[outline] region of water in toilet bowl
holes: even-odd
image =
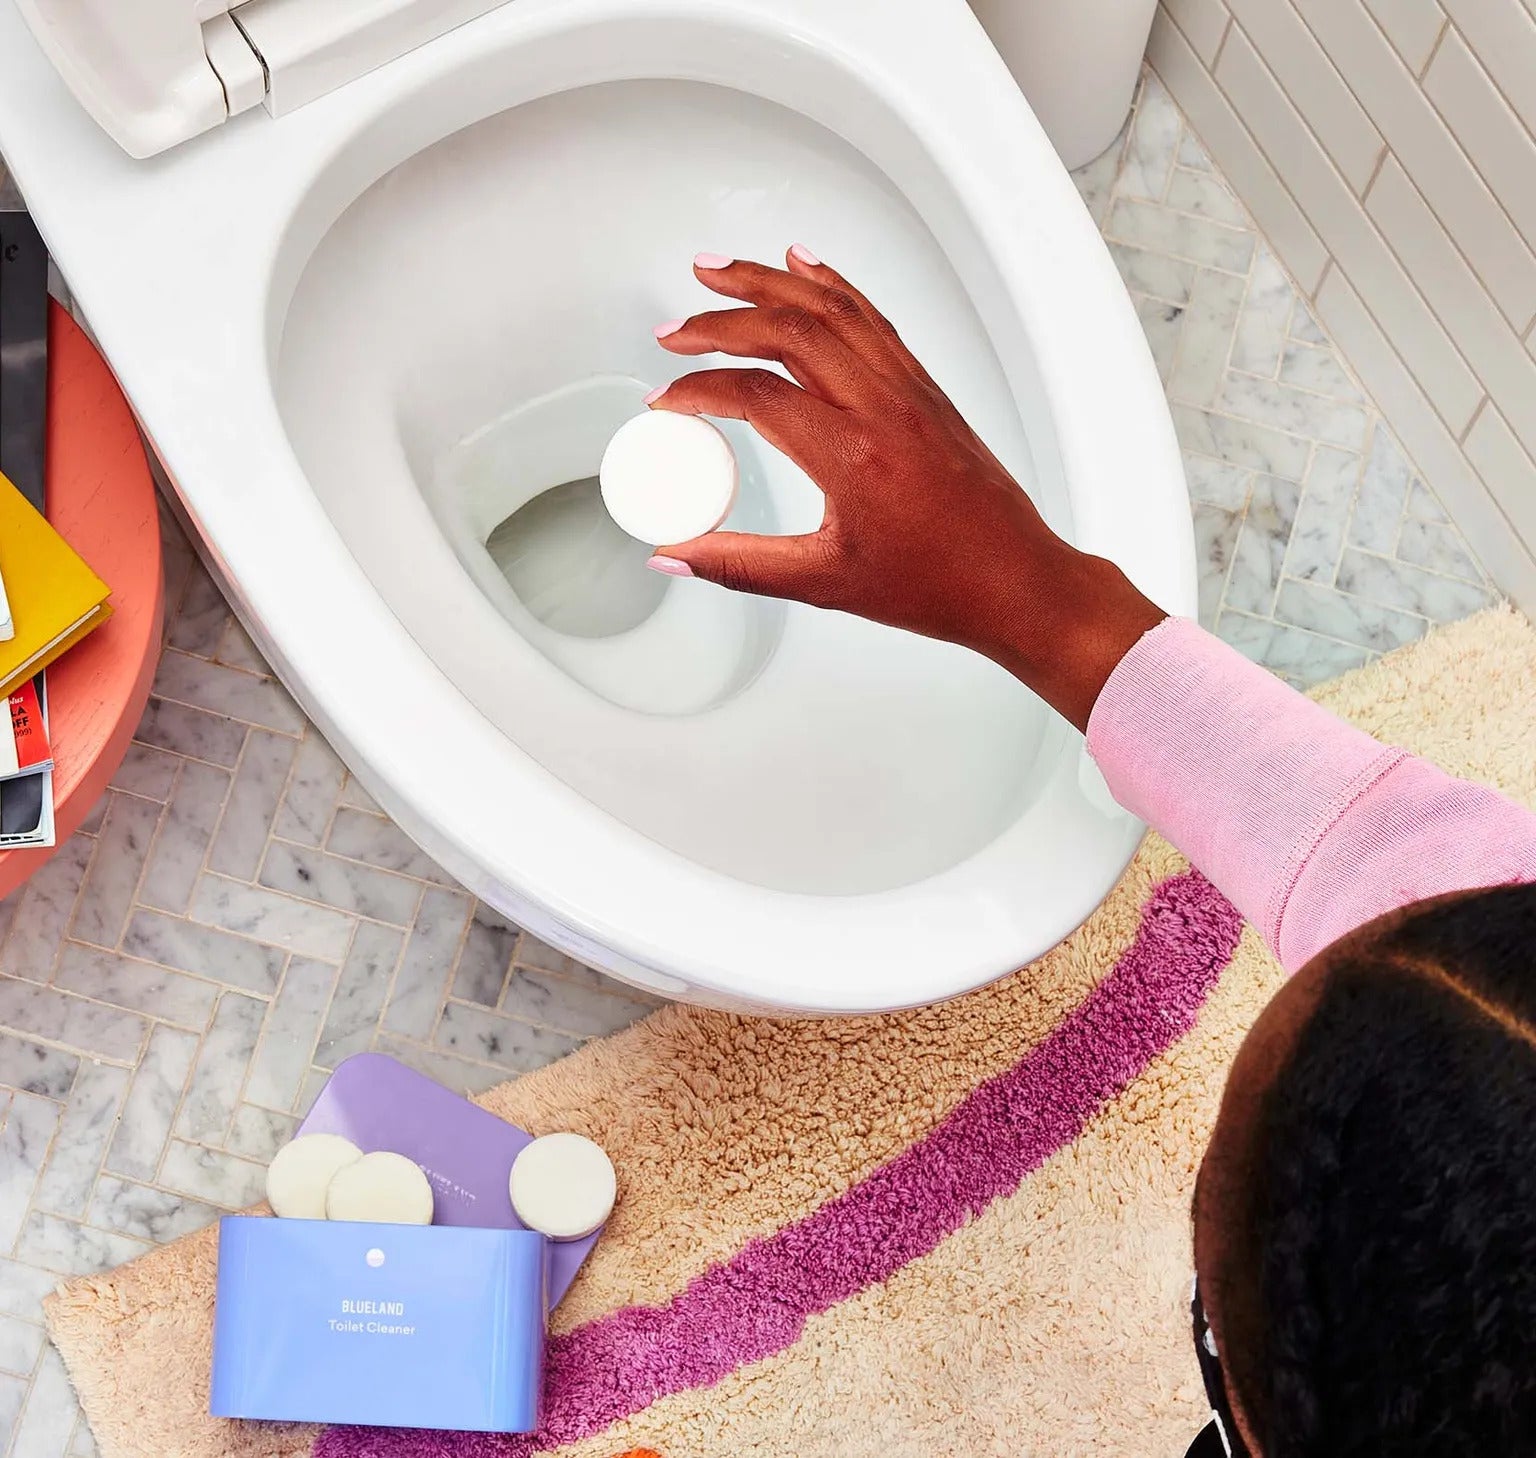
[[[459,556],[477,583],[522,635],[567,672],[614,704],[652,714],[693,714],[737,692],[757,674],[771,651],[782,606],[710,591],[707,584],[669,579],[646,568],[650,547],[623,532],[603,506],[596,476],[604,450],[617,428],[636,415],[651,384],[623,376],[593,375],[521,404],[473,432],[442,457],[428,494]],[[776,529],[757,448],[738,435],[747,480],[728,522],[747,530]]]

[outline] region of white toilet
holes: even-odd
[[[1132,854],[1142,827],[1111,804],[1078,736],[998,668],[961,650],[834,615],[656,576],[602,515],[593,479],[607,434],[683,364],[654,345],[653,324],[708,305],[688,266],[696,250],[777,261],[790,241],[805,242],[871,294],[1061,533],[1118,563],[1166,608],[1193,610],[1194,556],[1179,457],[1157,376],[1121,283],[1072,185],[964,0],[412,0],[249,0],[230,16],[195,0],[0,0],[0,147],[240,617],[305,708],[384,808],[473,891],[569,953],[661,994],[735,1007],[851,1012],[926,1003],[974,988],[1048,949],[1093,910]],[[743,465],[735,527],[801,532],[819,521],[820,497],[800,473],[744,429],[727,426]]]

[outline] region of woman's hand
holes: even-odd
[[[847,282],[798,244],[787,255],[787,270],[700,254],[694,272],[709,289],[746,304],[658,327],[661,346],[681,355],[725,354],[781,362],[794,381],[760,368],[703,370],[683,377],[648,400],[653,408],[744,420],[804,470],[826,495],[824,519],[818,532],[800,536],[763,536],[722,532],[659,549],[651,564],[659,571],[693,575],[733,588],[833,608],[968,647],[1001,663],[1082,729],[1103,682],[1135,640],[1164,616],[1110,564],[1077,551],[1051,532],[1026,495],[974,433],[882,316]]]

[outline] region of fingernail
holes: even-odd
[[[693,571],[689,564],[681,560],[661,555],[652,555],[645,564],[648,568],[665,575],[677,577],[693,577]]]
[[[703,270],[717,270],[729,266],[734,260],[729,257],[715,253],[701,252],[694,257],[694,267]]]
[[[821,266],[821,260],[809,249],[804,244],[796,243],[790,249],[791,255],[797,260],[809,266]]]
[[[657,339],[664,338],[680,330],[686,321],[681,318],[669,320],[655,327],[654,334]]]
[[[652,390],[643,397],[642,403],[647,406],[651,405],[665,393],[669,386],[663,385]]]

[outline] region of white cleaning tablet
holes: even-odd
[[[574,1240],[592,1234],[609,1218],[616,1198],[616,1177],[613,1164],[601,1147],[586,1137],[572,1133],[555,1133],[535,1139],[515,1157],[510,1176],[510,1194],[514,1211],[525,1226],[555,1240]]]
[[[432,1222],[434,1205],[431,1186],[422,1170],[411,1160],[397,1153],[378,1151],[366,1155],[337,1172],[326,1193],[326,1214],[330,1220],[427,1225]]]
[[[738,473],[734,452],[719,428],[699,417],[663,411],[648,411],[627,421],[610,439],[599,468],[600,489],[607,510],[622,531],[650,546],[679,543],[715,530],[729,514],[737,497]]]
[[[326,1218],[326,1191],[340,1169],[363,1158],[363,1151],[350,1141],[338,1135],[322,1133],[298,1136],[280,1149],[269,1166],[266,1179],[266,1198],[277,1216],[318,1220]]]

